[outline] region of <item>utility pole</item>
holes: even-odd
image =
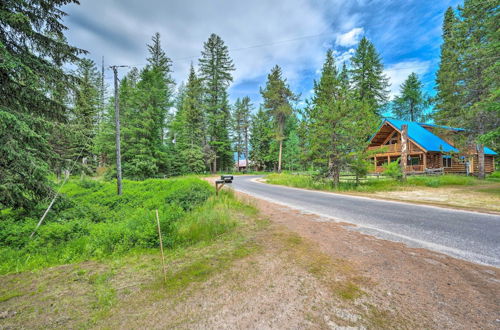
[[[127,67],[125,66],[118,66],[114,65],[109,67],[113,70],[114,76],[114,86],[115,92],[114,90],[115,100],[115,120],[116,128],[115,132],[116,146],[116,159],[117,181],[117,191],[118,195],[122,195],[122,181],[121,158],[120,135],[120,125],[119,102],[118,86],[117,67]]]
[[[103,115],[104,115],[104,98],[105,90],[104,77],[105,73],[104,62],[104,56],[102,56],[101,69],[101,89],[100,94],[101,112],[99,116],[99,124],[101,123]]]

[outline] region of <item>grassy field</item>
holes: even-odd
[[[116,187],[114,183],[88,179],[82,180],[70,180],[62,189],[62,194],[32,240],[28,238],[48,203],[43,203],[30,212],[3,210],[0,214],[0,274],[33,270],[55,265],[119,256],[158,248],[158,235],[154,212],[158,208],[164,245],[168,249],[177,249],[212,240],[237,226],[239,222],[233,217],[232,212],[246,207],[227,193],[218,198],[214,198],[214,189],[206,182],[198,178],[186,177],[166,180],[152,179],[140,182],[124,181],[123,196],[116,196]]]

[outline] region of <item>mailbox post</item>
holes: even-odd
[[[215,181],[216,191],[216,195],[218,196],[219,191],[227,182],[227,184],[232,183],[233,177],[232,175],[221,175],[221,179]]]

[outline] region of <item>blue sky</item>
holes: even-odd
[[[89,57],[99,63],[103,55],[106,65],[114,64],[135,66],[140,68],[144,65],[147,54],[146,46],[154,32],[160,32],[163,46],[168,56],[173,59],[174,78],[178,83],[185,80],[191,62],[196,63],[204,42],[212,32],[219,34],[228,46],[236,67],[233,84],[230,89],[231,100],[248,95],[256,105],[260,102],[259,87],[264,84],[269,71],[276,64],[281,66],[293,90],[302,95],[302,99],[309,98],[313,82],[318,76],[326,51],[330,48],[334,50],[339,64],[350,59],[360,38],[365,35],[373,42],[381,55],[391,84],[391,96],[399,91],[399,86],[412,71],[420,75],[428,93],[433,94],[435,74],[438,65],[442,18],[448,6],[456,6],[463,1],[432,0],[387,0],[383,1],[299,0],[274,1],[264,0],[243,1],[229,0],[170,0],[166,1],[100,0],[83,0],[80,6],[70,5],[63,9],[70,15],[64,19],[68,28],[67,37],[69,42],[90,52]],[[111,72],[106,70],[106,79],[111,87]]]

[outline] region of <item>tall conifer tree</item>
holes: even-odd
[[[76,73],[79,80],[75,87],[74,96],[73,116],[70,121],[72,134],[72,142],[70,146],[73,159],[81,155],[85,170],[90,172],[96,164],[93,163],[95,151],[94,144],[98,126],[99,113],[101,109],[101,102],[100,98],[101,88],[101,76],[94,62],[89,59],[83,59],[80,63]]]
[[[268,76],[265,88],[260,91],[264,101],[264,109],[268,111],[273,118],[275,130],[275,138],[279,145],[278,162],[278,172],[281,172],[282,159],[283,141],[285,137],[284,132],[285,124],[288,117],[293,113],[292,102],[297,99],[296,95],[291,91],[282,74],[281,68],[277,65],[276,65]]]
[[[351,70],[352,83],[356,94],[356,98],[366,104],[375,114],[379,114],[380,108],[386,104],[388,100],[388,93],[389,81],[383,72],[384,69],[382,61],[372,42],[371,42],[364,36],[360,41],[354,55],[351,60],[352,67]]]
[[[436,100],[436,112],[433,117],[439,122],[451,123],[460,117],[460,102],[461,95],[460,80],[461,78],[459,58],[459,47],[458,20],[453,10],[450,6],[446,11],[442,29],[442,33],[443,43],[441,47],[440,64],[436,76],[437,95]]]
[[[239,97],[234,104],[233,123],[234,140],[235,150],[237,154],[237,161],[239,161],[242,154],[248,165],[248,149],[249,139],[250,119],[252,108],[251,100],[247,95],[240,100]]]
[[[231,73],[235,68],[232,60],[229,55],[227,47],[218,35],[212,34],[205,43],[199,62],[200,78],[202,79],[204,91],[204,107],[206,112],[207,124],[207,140],[210,147],[215,153],[216,156],[213,161],[212,168],[212,172],[216,172],[217,170],[231,167],[233,160],[231,149],[231,142],[229,137],[230,113],[227,99],[228,95],[227,90],[233,79]]]
[[[375,124],[374,115],[371,108],[361,100],[356,101],[351,88],[347,69],[345,65],[339,73],[335,65],[333,54],[331,50],[327,52],[320,79],[314,85],[314,94],[305,113],[305,119],[308,123],[308,136],[311,155],[314,162],[322,168],[327,176],[333,179],[335,186],[339,184],[340,173],[349,163],[351,153],[363,150],[366,146],[367,136]]]
[[[499,89],[498,78],[500,71],[497,61],[499,33],[498,25],[499,17],[498,5],[495,1],[465,0],[463,7],[458,8],[458,14],[454,20],[451,9],[447,11],[443,28],[443,42],[440,67],[437,78],[438,98],[438,110],[435,117],[439,123],[466,128],[465,133],[468,137],[463,149],[476,148],[478,156],[478,178],[484,178],[484,142],[490,143],[493,147],[499,145],[500,127]]]
[[[274,159],[271,159],[271,145],[273,138],[273,127],[271,118],[269,112],[260,107],[258,111],[253,115],[251,120],[250,137],[249,141],[250,145],[249,157],[254,166],[258,169],[266,169],[270,167]]]
[[[421,122],[425,121],[427,117],[425,112],[430,104],[429,99],[422,90],[423,86],[416,73],[411,73],[400,88],[400,95],[396,96],[392,103],[392,109],[395,116],[400,119]]]
[[[66,28],[61,22],[65,14],[60,7],[79,2],[70,0],[40,1],[3,1],[0,6],[0,162],[0,208],[12,207],[17,208],[31,206],[38,201],[48,197],[50,190],[48,180],[48,167],[47,160],[53,156],[48,140],[53,122],[63,122],[67,119],[68,107],[50,96],[54,86],[59,85],[68,88],[74,84],[75,78],[62,69],[64,63],[78,63],[78,55],[85,52],[66,43],[63,33]]]
[[[204,171],[205,167],[203,149],[205,136],[204,125],[203,100],[203,93],[200,79],[196,75],[195,70],[191,64],[189,76],[185,86],[183,98],[178,112],[176,116],[177,126],[177,137],[176,142],[180,151],[180,155],[183,159],[184,163],[184,171],[187,173],[200,173]]]
[[[128,75],[129,79],[121,84],[120,97],[120,103],[123,114],[122,120],[123,132],[123,154],[122,158],[124,177],[142,179],[166,174],[168,161],[166,151],[166,144],[164,143],[167,114],[173,103],[173,81],[171,77],[171,62],[162,49],[160,43],[160,37],[157,32],[152,38],[152,44],[148,46],[150,55],[147,66],[139,73],[134,70]]]

